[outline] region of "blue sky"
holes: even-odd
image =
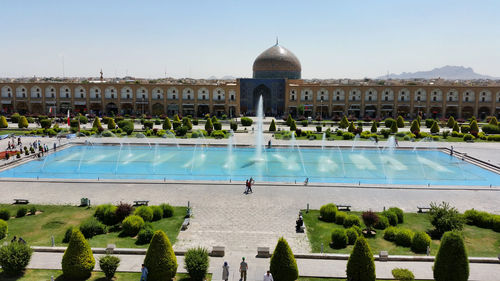
[[[490,0],[465,1],[459,0],[381,1],[343,1],[339,0],[321,1],[113,1],[20,1],[1,1],[0,31],[0,77],[62,76],[62,60],[64,56],[65,76],[97,76],[101,67],[106,76],[131,76],[152,78],[168,76],[179,77],[206,78],[212,75],[221,76],[250,77],[253,61],[262,51],[273,45],[277,35],[281,44],[295,53],[301,61],[303,78],[352,78],[375,77],[390,72],[427,70],[446,65],[461,65],[471,67],[477,72],[500,77],[500,1]]]

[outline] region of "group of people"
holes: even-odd
[[[21,150],[22,146],[21,138],[19,136],[17,140],[17,145],[16,144],[16,139],[13,135],[11,138],[12,139],[8,141],[8,145],[7,150],[15,150],[16,146],[20,146],[19,147],[19,150]]]
[[[239,281],[247,281],[247,272],[249,267],[248,266],[247,262],[245,261],[245,257],[242,257],[242,261],[240,262],[240,266],[239,270],[240,274],[240,278]],[[227,281],[228,281],[229,277],[229,266],[227,262],[224,262],[223,267],[222,276],[222,280]],[[269,270],[264,274],[263,281],[274,281],[273,277],[270,271]]]
[[[246,183],[246,187],[244,193],[245,194],[253,193],[252,186],[255,182],[255,181],[252,176],[249,180],[247,178]]]
[[[11,243],[13,243],[17,242],[21,244],[26,244],[26,241],[21,237],[20,236],[18,240],[16,236],[15,235],[11,241]]]

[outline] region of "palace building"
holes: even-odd
[[[293,53],[277,43],[259,55],[253,63],[253,78],[240,78],[233,82],[195,83],[129,83],[125,82],[113,83],[104,81],[101,74],[101,80],[77,83],[57,82],[24,82],[0,83],[1,95],[1,110],[4,115],[15,112],[38,114],[48,114],[50,110],[57,113],[76,112],[100,115],[120,114],[172,115],[176,114],[198,116],[202,116],[208,113],[219,116],[225,114],[230,117],[255,114],[258,98],[262,96],[266,116],[283,116],[289,113],[295,116],[300,105],[304,107],[304,115],[315,117],[319,115],[325,118],[339,117],[346,115],[361,118],[381,118],[402,115],[408,118],[417,116],[439,118],[444,117],[467,118],[475,116],[481,119],[491,115],[500,117],[500,86],[468,86],[464,84],[443,83],[434,85],[413,83],[390,85],[384,85],[376,82],[356,83],[342,83],[308,82],[301,79],[301,65],[299,60]]]

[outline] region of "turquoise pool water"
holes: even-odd
[[[45,159],[31,161],[22,165],[1,172],[0,177],[29,178],[88,179],[146,179],[189,180],[244,180],[250,177],[263,181],[290,182],[302,182],[306,177],[311,182],[341,183],[406,184],[465,185],[500,186],[500,175],[435,150],[413,151],[402,150],[388,151],[372,149],[313,149],[290,149],[282,148],[264,149],[260,160],[255,160],[255,150],[251,148],[233,148],[231,153],[225,147],[206,147],[144,146],[126,145],[122,147],[109,145],[82,145],[68,148],[49,155]]]

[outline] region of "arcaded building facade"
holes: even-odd
[[[69,110],[74,113],[78,112],[98,115],[121,114],[137,115],[142,114],[157,116],[179,114],[183,115],[202,116],[207,113],[220,116],[224,114],[231,117],[246,115],[254,115],[258,99],[262,95],[265,115],[279,117],[289,114],[296,115],[299,107],[304,106],[305,115],[314,117],[319,115],[325,118],[339,117],[346,115],[361,118],[381,118],[400,115],[410,118],[417,116],[439,118],[453,116],[457,118],[467,118],[474,116],[482,119],[492,115],[500,117],[500,86],[490,86],[410,85],[391,86],[366,83],[362,85],[347,84],[309,83],[301,79],[301,63],[292,52],[277,43],[259,55],[253,65],[253,78],[242,78],[232,82],[215,83],[165,84],[107,83],[103,81],[80,83],[0,83],[1,95],[1,113],[6,114],[15,112],[36,114],[65,113]]]

